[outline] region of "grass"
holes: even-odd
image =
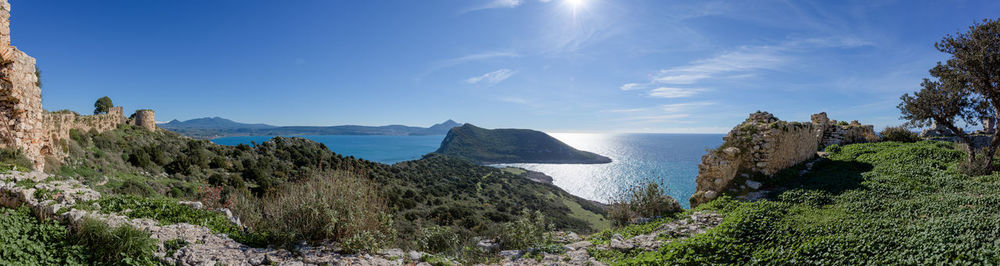
[[[1000,220],[1000,174],[973,176],[960,174],[956,168],[965,155],[950,143],[923,141],[915,143],[888,142],[847,145],[830,150],[829,160],[816,165],[814,171],[804,176],[796,186],[778,196],[775,201],[739,202],[726,196],[697,208],[717,211],[724,215],[722,224],[704,233],[682,240],[673,241],[656,251],[639,253],[626,257],[604,256],[605,261],[623,265],[705,264],[987,264],[1000,264],[1000,243],[997,239]],[[641,231],[652,226],[642,225],[619,231]]]

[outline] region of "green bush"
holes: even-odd
[[[917,133],[913,132],[906,128],[901,126],[897,127],[887,127],[882,131],[879,134],[884,141],[894,141],[899,142],[910,143],[915,142],[923,140]]]
[[[88,251],[96,262],[110,264],[122,264],[149,265],[156,264],[157,260],[152,254],[157,248],[157,241],[151,238],[149,233],[139,230],[127,225],[121,225],[112,228],[102,221],[91,218],[84,218],[72,236],[73,242],[79,245],[89,247]]]
[[[543,214],[537,211],[533,212],[525,209],[519,217],[513,221],[505,223],[501,225],[501,234],[499,240],[500,248],[506,250],[521,250],[545,246],[551,242],[551,232],[554,226],[548,222]]]
[[[426,252],[436,254],[448,252],[452,252],[461,248],[463,244],[462,236],[451,227],[447,226],[429,226],[421,229],[420,237],[417,240],[417,244],[420,249]]]
[[[19,149],[0,149],[0,168],[8,170],[27,171],[33,170],[34,162],[30,159],[25,156],[23,152]]]
[[[675,199],[666,194],[666,191],[660,188],[660,184],[647,180],[639,185],[634,185],[628,186],[613,199],[608,209],[608,217],[615,226],[624,226],[632,223],[639,218],[654,218],[671,216],[684,210]]]

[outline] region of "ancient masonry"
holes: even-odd
[[[788,122],[779,120],[768,112],[757,112],[750,115],[748,119],[730,131],[724,138],[724,144],[717,149],[703,156],[696,181],[698,190],[690,199],[692,207],[712,200],[724,193],[729,193],[750,199],[762,196],[761,188],[765,185],[763,181],[766,177],[772,176],[785,169],[814,158],[819,150],[831,145],[879,141],[872,125],[862,125],[856,121],[846,123],[828,119],[826,113],[819,113],[811,116],[811,122]]]
[[[112,108],[107,114],[88,116],[81,116],[71,112],[50,113],[42,109],[40,84],[35,65],[36,60],[11,45],[10,20],[11,7],[7,0],[0,0],[0,147],[22,150],[26,156],[35,162],[35,169],[39,170],[43,169],[46,156],[61,159],[65,154],[59,141],[69,138],[70,129],[101,132],[114,129],[123,124],[130,123],[151,130],[156,130],[153,112],[149,110],[141,110],[131,122],[126,118],[121,107]]]

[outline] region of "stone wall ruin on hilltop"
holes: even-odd
[[[872,125],[862,125],[856,121],[848,124],[828,119],[826,113],[819,113],[811,116],[811,122],[788,122],[779,120],[768,112],[757,112],[750,115],[748,119],[734,128],[725,136],[723,145],[703,156],[696,181],[698,190],[690,199],[692,207],[710,201],[725,193],[731,193],[750,198],[758,197],[763,194],[760,190],[763,185],[761,177],[772,176],[785,169],[815,157],[819,150],[831,145],[879,141]]]
[[[0,0],[0,148],[19,149],[30,159],[34,161],[36,170],[44,169],[45,157],[50,156],[60,159],[65,156],[64,145],[60,145],[60,141],[69,138],[70,129],[101,132],[115,129],[126,123],[136,125],[149,130],[156,130],[153,112],[149,110],[139,110],[135,116],[139,119],[131,121],[125,117],[121,107],[114,107],[106,114],[83,116],[70,112],[45,112],[42,107],[40,82],[36,70],[35,59],[11,45],[10,18],[11,7],[8,0]]]

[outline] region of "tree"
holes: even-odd
[[[1000,20],[988,19],[972,25],[967,32],[946,35],[943,39],[935,44],[935,48],[951,56],[944,65],[940,63],[929,71],[933,79],[927,79],[921,84],[922,88],[912,96],[905,94],[901,97],[902,103],[898,106],[909,125],[925,126],[933,121],[954,131],[961,139],[971,144],[967,134],[955,127],[955,122],[962,121],[974,126],[983,119],[989,118],[996,119],[1000,111]],[[991,160],[1000,144],[1000,132],[994,131],[991,140],[983,160]],[[974,160],[975,151],[970,147],[970,160]],[[987,164],[990,168],[992,172],[992,164]]]
[[[108,113],[110,109],[114,106],[111,99],[109,97],[105,96],[96,101],[94,105],[95,109],[94,114],[104,114]]]

